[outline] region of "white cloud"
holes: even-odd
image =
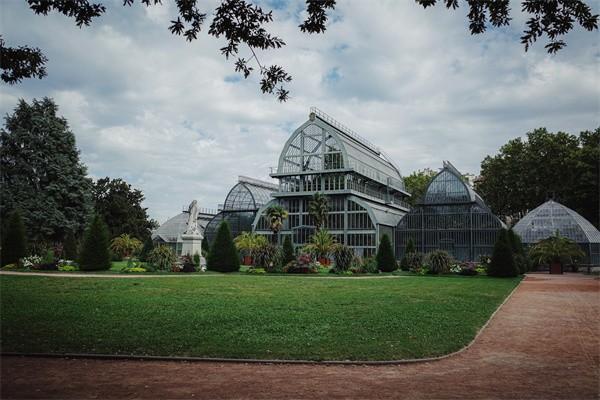
[[[340,1],[325,35],[305,35],[297,28],[303,1],[263,2],[278,5],[269,29],[288,43],[283,49],[260,53],[261,62],[282,64],[293,77],[290,102],[282,104],[260,93],[257,76],[238,81],[232,65],[219,52],[225,41],[207,36],[208,22],[198,41],[190,43],[169,33],[167,27],[176,14],[174,5],[122,7],[119,0],[107,1],[108,13],[82,30],[62,15],[35,16],[22,1],[3,4],[2,23],[4,36],[9,44],[29,44],[42,48],[49,57],[48,78],[3,88],[0,103],[2,113],[10,112],[19,98],[54,97],[75,133],[84,159],[93,177],[121,177],[144,191],[151,216],[163,221],[195,197],[203,207],[217,207],[240,174],[268,179],[269,167],[275,165],[286,138],[307,118],[309,106],[316,105],[389,152],[405,174],[417,169],[440,167],[442,159],[449,159],[465,172],[478,172],[480,161],[508,140],[540,126],[574,133],[599,126],[599,51],[596,34],[577,30],[567,36],[568,48],[551,57],[544,52],[542,39],[526,54],[518,40],[524,19],[517,4],[513,5],[515,25],[472,37],[468,32],[464,6],[454,13],[440,6],[425,10],[411,1]],[[210,17],[218,1],[201,2]],[[591,3],[597,13],[600,1]]]

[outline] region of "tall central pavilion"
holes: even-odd
[[[287,235],[291,237],[294,246],[305,245],[315,230],[315,225],[307,210],[311,196],[318,192],[323,193],[329,198],[329,214],[325,227],[338,241],[354,249],[357,255],[368,256],[374,255],[382,235],[387,234],[393,242],[396,225],[408,211],[408,206],[403,200],[410,195],[406,190],[399,170],[385,153],[369,142],[318,109],[311,108],[309,119],[295,130],[284,146],[280,156],[277,171],[270,175],[279,180],[279,189],[271,195],[275,198],[259,210],[253,225],[256,232],[265,235],[272,235],[264,212],[270,205],[279,204],[290,213],[280,233],[280,241]]]

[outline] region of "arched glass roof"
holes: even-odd
[[[558,231],[561,236],[566,237],[580,244],[589,243],[600,243],[600,232],[590,222],[573,210],[553,200],[549,200],[536,208],[523,217],[514,227],[514,231],[520,235],[523,243],[534,243],[554,235]]]
[[[306,173],[350,169],[366,177],[405,192],[405,186],[399,170],[392,161],[383,151],[323,112],[313,107],[308,121],[295,131],[286,143],[279,158],[278,174]]]
[[[152,234],[152,239],[157,240],[159,239],[165,242],[175,242],[180,239],[180,235],[184,233],[187,228],[187,223],[189,214],[187,212],[183,212],[161,224]],[[208,223],[209,219],[201,216],[198,220],[199,229],[200,228],[202,232]]]
[[[278,186],[270,183],[246,177],[240,176],[236,185],[229,192],[224,202],[223,211],[257,210],[262,206],[271,200],[271,193],[278,190]]]
[[[476,203],[485,208],[487,207],[481,198],[462,178],[462,174],[448,161],[444,161],[443,168],[431,181],[427,188],[421,203],[429,205],[438,204]]]

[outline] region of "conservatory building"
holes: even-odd
[[[279,180],[278,190],[271,195],[275,198],[259,211],[253,224],[255,232],[270,236],[272,232],[264,213],[268,206],[279,203],[289,214],[280,233],[280,242],[286,236],[290,237],[295,248],[306,244],[315,231],[315,224],[308,212],[308,205],[312,196],[317,192],[325,194],[329,201],[328,219],[324,226],[338,241],[354,249],[357,254],[363,256],[374,255],[382,235],[387,234],[393,242],[394,228],[408,211],[408,206],[404,199],[410,195],[406,190],[399,170],[384,152],[351,130],[316,108],[311,108],[309,119],[294,131],[283,147],[277,169],[271,176]]]
[[[532,245],[557,233],[561,236],[572,240],[579,245],[586,255],[585,264],[600,265],[600,232],[592,224],[579,214],[573,210],[553,200],[549,200],[528,213],[513,227],[514,231],[519,234],[523,243],[528,246]]]
[[[155,245],[166,245],[170,246],[177,256],[181,254],[183,244],[182,235],[186,232],[189,213],[186,209],[179,214],[171,218],[162,224],[156,230],[152,232],[151,239]],[[198,227],[202,233],[203,233],[208,223],[216,214],[216,210],[201,208],[198,215]]]
[[[204,235],[211,245],[216,236],[217,230],[221,222],[225,220],[228,222],[231,231],[232,237],[235,237],[244,231],[251,231],[253,222],[259,209],[272,199],[271,194],[277,190],[278,186],[275,184],[256,179],[243,176],[238,176],[238,183],[234,185],[228,193],[222,206],[219,206],[219,211],[208,223],[204,231]]]
[[[438,249],[445,250],[455,258],[462,261],[476,261],[483,255],[491,256],[498,232],[504,225],[490,210],[479,195],[464,180],[461,173],[449,162],[445,161],[442,169],[432,180],[428,186],[423,197],[411,211],[398,224],[396,232],[396,257],[403,257],[408,240],[412,240],[416,250],[425,253]]]

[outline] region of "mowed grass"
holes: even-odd
[[[65,278],[26,276],[0,276],[1,321],[1,346],[3,352],[95,353],[112,354],[318,360],[389,360],[443,355],[458,350],[469,342],[495,309],[518,283],[519,279],[497,279],[486,277],[418,277],[339,279],[292,276],[268,276],[212,275],[201,277],[188,277],[163,279]]]

